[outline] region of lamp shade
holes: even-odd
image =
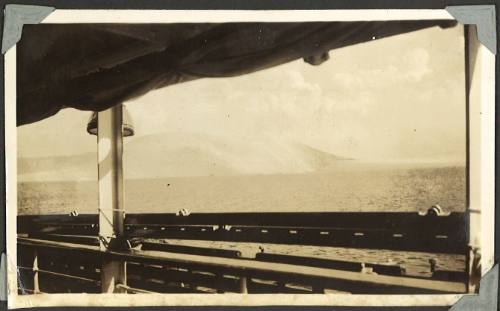
[[[329,60],[329,55],[328,51],[317,54],[308,56],[303,58],[305,62],[315,66],[317,66],[328,60]]]
[[[122,121],[122,126],[123,136],[126,137],[133,136],[135,132],[133,127],[132,120],[128,111],[124,105],[122,111],[123,116]],[[98,114],[97,112],[93,112],[91,116],[87,125],[87,132],[92,135],[97,135],[98,131]]]

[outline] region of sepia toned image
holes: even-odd
[[[473,29],[451,20],[408,20],[358,21],[170,23],[64,23],[25,25],[16,49],[17,152],[17,295],[34,297],[49,294],[111,293],[122,294],[230,294],[463,294],[476,292],[482,272],[477,237],[480,220],[468,212],[471,204],[471,176],[469,100],[471,65],[468,59],[479,43],[471,41]]]

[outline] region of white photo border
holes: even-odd
[[[18,295],[17,284],[17,221],[17,138],[16,115],[16,45],[5,53],[5,124],[6,160],[6,209],[8,296],[8,308],[16,308],[61,306],[91,306],[95,307],[112,306],[276,306],[290,305],[309,306],[451,306],[461,298],[463,294],[427,295],[356,295],[334,294],[229,294],[219,295],[197,294],[137,294],[133,295],[113,294],[52,294]],[[57,9],[41,22],[45,23],[72,24],[79,23],[172,23],[227,22],[292,22],[315,21],[369,21],[455,19],[444,9],[406,9],[330,10],[262,10],[256,11],[244,10],[61,10]],[[477,170],[475,175],[480,181],[480,187],[477,198],[481,212],[481,232],[480,236],[482,276],[491,269],[494,263],[494,205],[495,111],[495,56],[481,44],[479,50],[482,56],[480,63],[480,85],[476,86],[480,99],[470,102],[469,125],[479,126],[479,134],[471,138],[470,159],[480,163],[470,163]]]

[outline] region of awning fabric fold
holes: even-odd
[[[21,125],[38,121],[53,115],[63,108],[68,107],[92,111],[100,111],[141,95],[151,90],[199,78],[238,76],[286,63],[301,58],[312,64],[319,64],[328,58],[328,51],[368,41],[434,26],[447,27],[454,25],[453,21],[390,21],[386,22],[325,22],[303,23],[251,23],[189,24],[75,24],[68,25],[54,24],[25,25],[17,50],[18,74],[17,123]],[[331,54],[331,61],[335,61],[335,56]]]

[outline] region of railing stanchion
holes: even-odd
[[[39,280],[39,272],[38,257],[38,253],[37,249],[34,249],[33,271],[33,290],[35,294],[40,293]]]
[[[240,289],[240,293],[247,294],[248,292],[247,281],[247,277],[245,276],[241,276],[239,280]]]

